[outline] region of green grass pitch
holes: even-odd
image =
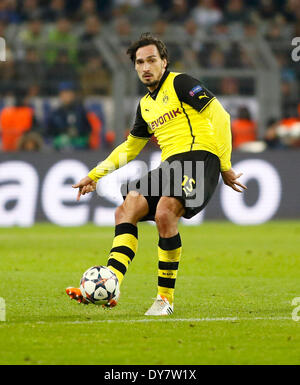
[[[144,317],[144,313],[151,304],[156,293],[157,271],[157,229],[147,224],[139,224],[139,249],[123,283],[119,304],[114,310],[107,310],[91,305],[85,306],[69,300],[65,293],[65,287],[78,284],[82,273],[92,265],[106,264],[114,231],[112,227],[102,228],[91,225],[78,228],[60,228],[46,223],[29,228],[0,229],[0,296],[6,301],[6,322],[0,322],[0,364],[181,364],[300,364],[300,323],[292,320],[292,299],[300,296],[300,222],[283,222],[279,221],[257,226],[237,226],[230,223],[207,222],[198,227],[180,227],[183,244],[183,253],[176,286],[175,313],[169,318]]]

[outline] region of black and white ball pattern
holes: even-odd
[[[84,273],[80,282],[80,289],[82,294],[85,299],[94,304],[100,305],[105,304],[112,299],[117,301],[120,293],[118,280],[115,274],[111,270],[104,266],[94,266],[89,269]]]

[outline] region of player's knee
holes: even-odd
[[[117,224],[126,221],[131,221],[135,222],[147,214],[148,210],[148,205],[146,199],[142,195],[135,191],[130,191],[127,195],[125,200],[122,205],[117,208],[115,212],[115,221]]]
[[[174,222],[175,218],[175,216],[173,212],[168,208],[160,208],[156,210],[155,219],[156,224],[160,227],[167,227]]]

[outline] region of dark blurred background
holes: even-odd
[[[131,128],[138,99],[146,90],[140,83],[126,54],[127,46],[143,32],[151,31],[165,41],[170,54],[171,70],[188,73],[197,77],[219,98],[232,115],[233,150],[258,152],[278,148],[300,148],[300,96],[299,91],[300,61],[292,61],[292,39],[300,34],[300,0],[294,0],[243,0],[112,0],[0,0],[0,36],[6,40],[6,62],[0,62],[0,115],[1,151],[66,151],[110,149],[123,140]]]

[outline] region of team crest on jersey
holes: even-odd
[[[169,98],[165,90],[163,93],[163,97],[162,102],[165,104],[167,104],[169,100]]]

